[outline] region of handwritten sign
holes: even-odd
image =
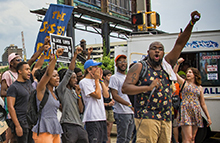
[[[50,34],[51,44],[52,54],[55,54],[57,49],[59,48],[63,48],[64,49],[63,54],[59,57],[57,61],[62,62],[70,63],[72,58],[73,52],[73,48],[72,39],[71,37],[67,37],[53,34]]]

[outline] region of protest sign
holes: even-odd
[[[51,44],[51,50],[52,54],[55,54],[57,49],[59,48],[63,48],[64,50],[62,55],[60,56],[59,57],[57,61],[60,62],[70,63],[72,58],[73,52],[74,52],[73,49],[72,39],[71,37],[67,37],[53,34],[50,34]]]
[[[35,48],[34,52],[35,52],[43,45],[45,37],[48,36],[48,38],[50,33],[51,33],[59,35],[64,35],[66,30],[67,25],[73,10],[73,6],[54,4],[50,4],[50,6],[48,10],[47,11],[41,26],[39,31],[35,46]],[[45,59],[45,61],[49,61],[51,53],[51,51],[49,50]]]

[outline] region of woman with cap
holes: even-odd
[[[107,130],[106,117],[104,105],[103,97],[108,98],[109,94],[106,86],[101,78],[102,76],[102,71],[99,67],[102,63],[94,61],[95,60],[87,60],[84,65],[85,73],[85,78],[80,81],[79,84],[81,91],[82,96],[85,107],[84,117],[83,118],[83,122],[85,122],[86,128],[86,130],[88,134],[89,142],[92,143],[101,143],[108,140],[107,135]]]

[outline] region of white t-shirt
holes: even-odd
[[[90,79],[84,78],[79,83],[80,89],[81,87],[81,92],[83,100],[85,106],[85,110],[83,118],[83,122],[92,121],[105,121],[106,119],[106,118],[104,103],[102,95],[100,100],[89,95],[94,92],[95,92],[95,88],[96,88],[95,84],[95,80],[94,79]],[[102,87],[101,89],[101,94],[102,92]],[[101,87],[100,83],[99,86]]]
[[[110,88],[114,89],[118,91],[118,95],[123,99],[131,104],[129,97],[128,98],[127,94],[123,94],[121,90],[122,88],[122,86],[126,77],[127,76],[118,72],[115,73],[117,74],[112,75],[109,82],[109,88]],[[116,101],[115,102],[115,103],[113,107],[114,107],[114,110],[112,110],[116,113],[121,114],[134,114],[134,113],[128,106],[121,104]]]

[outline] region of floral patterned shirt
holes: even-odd
[[[146,75],[146,76],[143,81],[138,83],[138,86],[148,86],[156,79],[160,79],[162,86],[161,86],[155,90],[150,99],[149,98],[151,91],[143,93],[136,95],[135,100],[135,118],[154,119],[167,121],[171,121],[172,120],[171,115],[172,117],[171,106],[172,105],[171,96],[172,92],[170,87],[171,83],[171,81],[170,81],[167,73],[162,69],[157,71],[153,69],[148,65],[148,69]]]

